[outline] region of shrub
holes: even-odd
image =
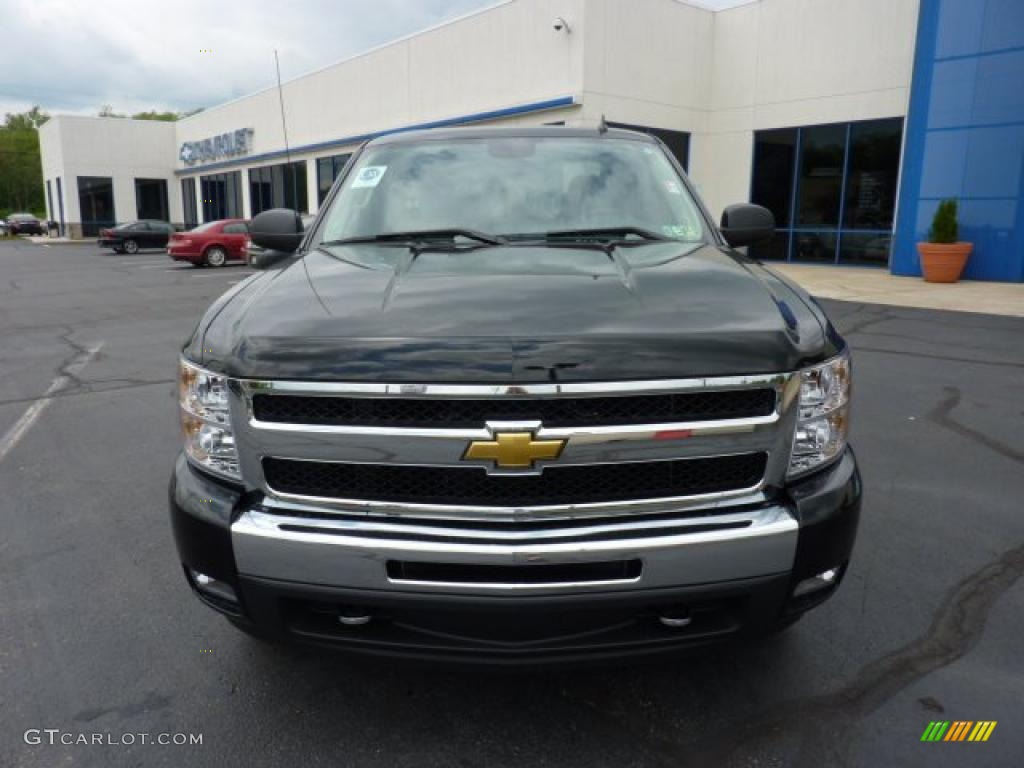
[[[935,213],[929,233],[929,243],[957,243],[958,241],[957,201],[953,199],[942,200]]]

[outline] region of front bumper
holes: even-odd
[[[235,606],[196,591],[207,604],[264,633],[379,654],[506,663],[650,654],[760,633],[826,599],[837,586],[792,599],[794,585],[831,568],[846,569],[855,537],[861,499],[861,483],[852,451],[834,465],[787,488],[773,503],[743,511],[748,524],[722,528],[731,515],[705,517],[691,513],[677,525],[633,535],[562,539],[440,541],[427,530],[395,536],[364,520],[311,521],[266,513],[261,497],[232,489],[195,471],[179,456],[170,488],[171,516],[181,561],[186,567],[231,585],[239,599]],[[595,567],[609,562],[638,563],[638,570],[575,582],[567,578],[473,582],[395,573],[394,563],[438,565],[459,575],[489,568],[520,574],[538,565]],[[365,626],[347,626],[338,621],[341,614],[371,617]],[[665,627],[658,617],[688,616],[685,627]]]

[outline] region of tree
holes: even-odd
[[[183,118],[188,117],[202,111],[202,107],[192,110],[183,112],[169,111],[148,110],[135,113],[130,116],[132,119],[158,121],[173,122]],[[99,117],[114,118],[124,118],[128,115],[116,112],[111,105],[102,105],[97,114]]]
[[[14,130],[25,130],[36,129],[49,120],[50,115],[42,111],[38,105],[25,112],[21,113],[6,113],[3,128]]]
[[[43,216],[45,209],[38,132],[38,127],[48,120],[49,116],[35,105],[30,110],[20,113],[7,113],[3,124],[0,128],[0,216],[15,211],[28,211]]]

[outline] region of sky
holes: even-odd
[[[444,21],[496,4],[494,0],[191,0],[0,0],[2,36],[0,43],[0,114],[22,111],[36,104],[52,114],[96,114],[104,104],[126,114],[150,109],[184,111],[218,104],[272,85],[275,81],[273,49],[278,49],[284,81]],[[738,0],[695,0],[708,7],[735,5]]]

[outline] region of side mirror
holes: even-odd
[[[247,255],[247,261],[249,266],[257,270],[267,270],[293,257],[294,253],[285,252],[277,250],[269,250],[250,246]]]
[[[298,248],[304,236],[304,228],[299,214],[295,211],[289,209],[279,208],[265,211],[253,218],[249,226],[249,235],[252,242],[263,249],[288,253],[294,253]]]
[[[721,220],[720,231],[730,246],[739,247],[766,241],[774,235],[775,229],[775,222],[773,213],[766,208],[752,204],[735,204],[726,207],[723,212]]]

